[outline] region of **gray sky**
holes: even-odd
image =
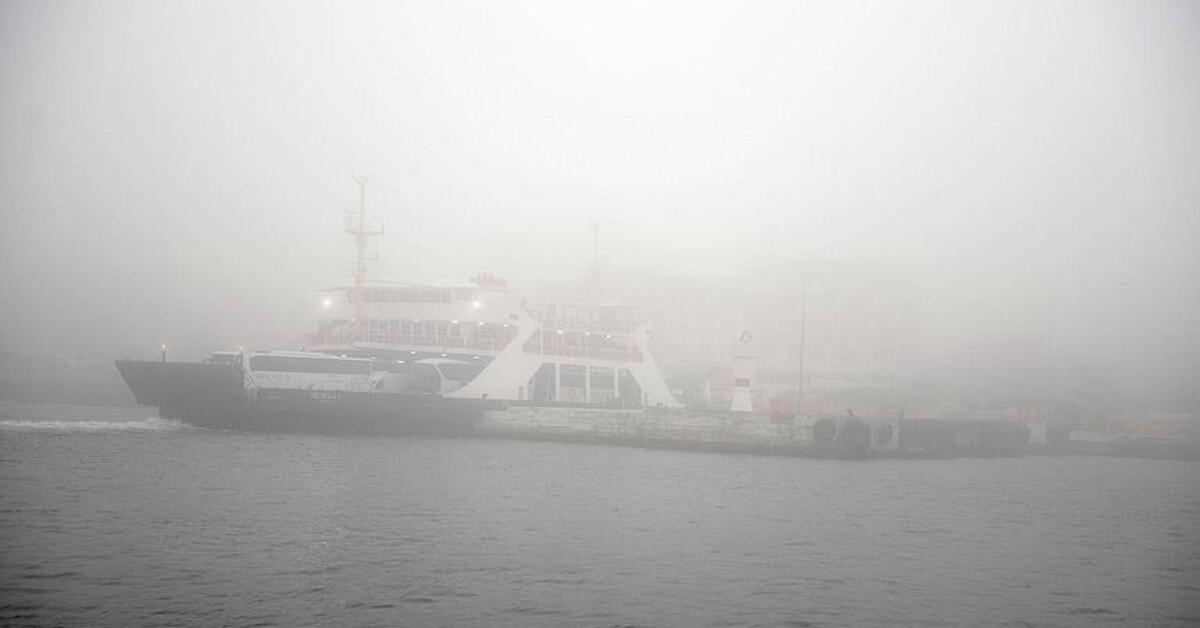
[[[0,9],[0,349],[128,355],[151,353],[162,339],[200,354],[218,343],[273,343],[310,328],[316,289],[338,282],[349,273],[349,247],[340,222],[357,197],[351,174],[370,173],[372,217],[386,227],[379,273],[401,278],[464,278],[482,269],[524,281],[566,277],[587,265],[591,224],[599,221],[613,265],[692,275],[746,273],[765,260],[849,260],[912,276],[940,327],[981,333],[1045,309],[1085,347],[1123,335],[1129,343],[1200,343],[1200,3],[1192,2],[602,2],[261,3],[2,1]]]

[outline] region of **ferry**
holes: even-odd
[[[320,291],[321,314],[314,334],[300,351],[220,352],[200,364],[161,361],[118,360],[117,367],[139,403],[158,407],[162,415],[209,427],[270,431],[388,434],[420,433],[468,434],[486,410],[517,406],[529,407],[562,406],[632,410],[645,408],[680,409],[649,349],[649,328],[637,309],[612,303],[533,303],[509,290],[507,282],[484,272],[465,282],[433,284],[367,280],[367,240],[383,232],[365,228],[365,179],[360,179],[360,208],[347,216],[346,232],[354,238],[356,256],[353,283]]]
[[[533,307],[509,292],[503,283],[491,277],[456,286],[375,282],[323,290],[321,319],[307,346],[299,351],[219,352],[203,363],[120,360],[116,365],[140,403],[157,406],[162,415],[209,427],[272,431],[385,434],[423,433],[468,434],[486,411],[520,406],[530,418],[546,407],[619,410],[680,409],[649,349],[649,325],[640,322],[636,308],[607,304],[545,304]]]

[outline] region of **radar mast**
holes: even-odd
[[[353,236],[355,249],[354,270],[354,281],[353,300],[355,304],[354,337],[361,339],[366,272],[368,257],[368,239],[383,234],[382,226],[379,230],[367,230],[366,225],[366,189],[370,177],[366,175],[356,175],[354,178],[359,188],[359,202],[357,210],[348,212],[346,218],[345,232]]]

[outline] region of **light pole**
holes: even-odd
[[[160,352],[161,350],[160,358],[162,363],[166,362],[167,345],[164,343],[160,345]]]
[[[801,271],[801,301],[800,334],[798,352],[797,394],[796,405],[796,415],[801,417],[804,388],[804,367],[806,344],[806,327],[809,278],[808,273]]]

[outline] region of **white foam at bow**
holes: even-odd
[[[0,420],[0,429],[27,430],[83,431],[91,432],[102,431],[157,431],[185,429],[191,427],[180,421],[155,417],[139,420],[117,421],[89,420],[45,420],[23,419],[8,419]]]

